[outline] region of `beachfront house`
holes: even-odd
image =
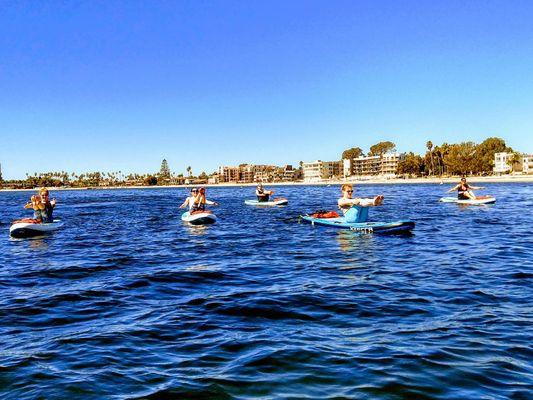
[[[512,169],[510,165],[509,166],[509,161],[512,156],[512,153],[504,152],[498,152],[500,153],[495,153],[494,158],[494,168],[493,170],[495,174],[499,174],[499,175],[511,172]]]
[[[521,161],[522,165],[522,170],[523,174],[533,174],[533,154],[523,154],[522,157]]]

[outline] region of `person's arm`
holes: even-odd
[[[33,208],[33,206],[32,202],[29,202],[25,204],[24,207],[26,209]]]
[[[216,205],[214,206],[218,205],[218,203],[214,201],[211,201],[206,199],[205,202],[205,204],[210,205]]]
[[[469,189],[476,190],[486,189],[484,188],[486,187],[478,186],[480,187],[471,185],[470,184]]]
[[[50,203],[52,207],[52,208],[56,208],[55,207],[57,203],[56,199],[55,198],[51,200]]]
[[[183,203],[178,207],[181,209],[185,208],[189,203],[189,197],[187,197]]]
[[[457,185],[455,186],[446,192],[449,193],[455,191],[458,189],[459,185]]]
[[[349,206],[358,205],[363,207],[374,206],[376,205],[376,201],[377,197],[373,199],[364,199],[360,198],[350,199],[345,199],[343,198],[339,199],[338,204],[340,207],[345,206]]]

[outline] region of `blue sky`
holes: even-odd
[[[314,160],[338,159],[343,149],[357,145],[364,149],[381,140],[392,140],[401,151],[423,152],[428,138],[435,143],[482,140],[489,136],[502,136],[514,149],[533,153],[533,2],[529,1],[205,1],[21,1],[0,3],[0,158],[5,178],[21,178],[27,173],[52,170],[156,172],[164,156],[174,172],[184,172],[189,164],[195,173],[214,171],[218,166],[247,162],[280,164]]]

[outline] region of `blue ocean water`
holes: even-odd
[[[299,213],[334,207],[339,187],[297,186],[276,188],[276,195],[289,197],[290,205],[280,208],[256,208],[243,205],[244,198],[253,198],[253,188],[208,188],[208,197],[219,202],[217,224],[207,227],[190,227],[181,222],[178,207],[186,195],[185,189],[107,190],[64,191],[51,194],[59,200],[55,216],[65,222],[63,229],[47,237],[29,240],[9,239],[9,221],[31,214],[21,208],[30,192],[1,192],[0,235],[0,393],[1,399],[302,399],[531,399],[533,386],[533,215],[533,184],[493,184],[479,194],[493,194],[499,199],[495,205],[473,207],[438,203],[448,185],[372,185],[356,187],[358,196],[385,195],[385,205],[371,210],[371,220],[414,219],[417,224],[412,235],[366,235],[297,223]]]

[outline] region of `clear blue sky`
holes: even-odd
[[[533,153],[533,1],[308,1],[90,1],[5,1],[0,3],[0,156],[5,178],[21,178],[27,173],[52,170],[156,172],[164,156],[174,172],[184,172],[189,164],[195,173],[214,171],[219,164],[229,165],[247,162],[282,164],[319,159],[338,159],[343,149],[357,145],[364,149],[381,140],[393,140],[401,151],[423,152],[428,138],[435,143],[480,140],[492,135],[503,137],[514,149]]]

